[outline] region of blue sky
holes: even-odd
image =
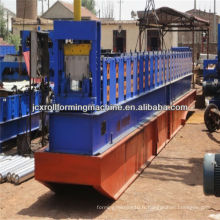
[[[155,0],[156,8],[163,6],[167,6],[179,10],[183,12],[192,9],[194,6],[194,0]],[[122,19],[131,19],[131,12],[132,10],[136,11],[145,9],[146,0],[122,0]],[[212,13],[213,12],[213,8],[214,0],[197,0],[197,8],[203,10],[209,11],[211,9]],[[16,0],[0,0],[4,5],[6,7],[11,10],[15,12],[16,10]],[[119,0],[110,0],[113,2],[114,6],[114,15],[117,20],[119,17]],[[97,5],[97,9],[103,8],[102,7],[103,2],[108,1],[106,0],[96,0]],[[217,14],[220,14],[220,1],[216,0],[217,4]],[[41,8],[41,4],[39,1],[38,5],[38,9],[40,15]],[[47,10],[47,0],[44,0],[45,2],[44,10]],[[57,0],[50,0],[50,5],[54,4]],[[73,0],[64,0],[68,2],[73,2]]]

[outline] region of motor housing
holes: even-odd
[[[203,169],[203,186],[205,195],[215,195],[216,197],[220,197],[220,154],[217,154],[207,153],[204,158]]]

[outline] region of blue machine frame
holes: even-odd
[[[54,21],[54,31],[53,35],[54,45],[54,60],[59,61],[55,63],[55,77],[54,81],[55,85],[55,92],[56,102],[63,105],[74,105],[72,104],[85,105],[91,104],[100,105],[101,103],[101,79],[100,68],[101,46],[100,44],[101,40],[101,26],[100,22],[92,21],[73,22],[71,21]],[[69,80],[65,77],[64,68],[64,53],[62,45],[66,39],[89,41],[91,41],[92,47],[90,54],[90,70],[92,78],[92,85],[87,78],[83,82],[83,92],[74,92],[69,89]],[[90,97],[89,92],[91,91],[92,95]]]
[[[16,55],[17,53],[15,46],[11,45],[0,45],[0,56],[2,59],[5,55],[9,54],[12,55]]]
[[[204,60],[204,68],[203,75],[205,80],[211,76],[216,78],[219,78],[220,80],[220,74],[219,76],[217,70],[219,70],[220,68],[220,23],[218,26],[218,48],[217,55],[216,59],[212,60]],[[208,68],[210,64],[214,65],[215,67],[214,69],[210,69]]]
[[[16,50],[15,46],[11,45],[0,45],[0,81],[13,81],[28,80],[27,72],[26,70],[26,66],[24,62],[21,62],[15,58],[15,61],[4,61],[4,59],[6,55],[10,55],[15,57],[19,54],[18,53]],[[11,71],[9,72],[13,74],[4,74],[5,71],[9,70]],[[19,72],[25,73],[23,74],[19,74]]]
[[[18,137],[16,136],[20,135],[24,134],[30,130],[28,126],[29,126],[28,120],[29,116],[29,96],[28,92],[22,94],[12,95],[5,97],[0,97],[0,153],[2,150],[1,145],[5,142],[12,139]],[[31,130],[33,131],[39,128],[40,120],[40,113],[36,111],[35,111],[33,112],[32,113],[32,126]],[[37,91],[33,93],[32,102],[34,105],[40,105],[41,95],[39,91]]]
[[[17,81],[28,80],[29,78],[27,73],[26,66],[24,62],[14,61],[8,62],[10,61],[4,61],[4,59],[0,61],[0,81]],[[4,73],[7,69],[11,71],[10,72],[13,74],[4,74]],[[21,72],[24,74],[19,74],[19,72]]]
[[[50,114],[50,140],[49,151],[54,152],[87,155],[94,155],[101,154],[123,137],[138,127],[144,121],[148,120],[159,112],[155,110],[147,111],[146,110],[138,111],[133,109],[127,111],[124,109],[127,105],[137,107],[146,103],[152,106],[159,104],[162,105],[169,105],[185,94],[191,89],[192,67],[192,54],[190,50],[165,52],[128,54],[120,57],[110,58],[103,58],[101,67],[100,62],[100,46],[101,42],[100,29],[100,23],[93,21],[74,22],[70,21],[54,21],[54,60],[58,61],[55,66],[55,99],[57,104],[64,105],[93,105],[97,106],[104,105],[113,105],[122,106],[123,111],[92,111],[87,113],[77,112],[55,112]],[[84,82],[85,86],[80,92],[74,92],[69,89],[70,83],[65,73],[64,56],[63,45],[66,39],[92,42],[92,48],[90,52],[90,69],[92,80],[88,82]]]
[[[204,80],[203,80],[205,83],[205,88],[207,84],[213,84],[212,86],[216,84],[217,85],[220,80],[220,23],[218,26],[218,48],[217,55],[216,59],[212,60],[204,60],[204,67],[203,74]],[[214,96],[215,97],[211,99],[209,103],[217,105],[220,110],[220,96],[218,92],[218,91],[217,87]],[[209,68],[211,64],[215,68]]]

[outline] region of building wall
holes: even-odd
[[[136,23],[132,23],[134,24],[120,24],[122,28],[122,30],[126,30],[126,51],[129,52],[130,50],[133,51],[135,50],[136,45],[139,33],[139,29],[137,25],[136,27]],[[109,49],[113,50],[113,31],[115,30],[119,30],[119,24],[102,24],[102,31],[101,36],[102,34],[101,47],[103,49]]]
[[[177,47],[178,45],[178,33],[176,32],[169,32],[165,35],[164,40],[164,47],[162,48],[166,49],[170,49],[172,47]]]
[[[122,26],[122,30],[126,30],[126,50],[127,52],[131,51],[135,51],[136,46],[138,37],[139,37],[139,27],[135,24],[137,23],[133,23],[131,24],[120,24]],[[113,50],[113,30],[118,30],[119,28],[119,24],[106,24],[102,24],[102,40],[101,45],[102,49],[109,49]],[[171,49],[169,48],[174,47],[178,46],[178,33],[176,32],[170,32],[165,35],[164,40],[164,49]],[[147,31],[146,29],[146,34],[144,34],[144,38],[143,43],[142,50],[147,50]],[[139,43],[138,41],[137,50],[139,50]]]
[[[6,12],[8,11],[5,11],[4,14],[4,18],[6,21],[6,28],[9,29],[7,30],[11,32],[12,30],[12,20],[13,16],[10,14]]]

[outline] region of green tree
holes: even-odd
[[[95,0],[82,0],[82,6],[84,6],[85,7],[93,13],[96,14],[95,6],[96,6]]]
[[[19,48],[21,40],[19,35],[17,35],[9,33],[9,37],[5,40],[9,43],[12,44],[16,47],[17,52],[19,49]]]
[[[9,32],[7,30],[6,25],[6,21],[4,17],[4,9],[2,5],[0,5],[0,37],[4,39],[4,41],[7,37],[8,39]]]
[[[2,5],[0,3],[0,37],[4,40],[10,44],[16,45],[15,46],[17,51],[19,49],[20,41],[20,36],[12,34],[12,33],[7,30],[6,20],[4,16],[4,9]]]

